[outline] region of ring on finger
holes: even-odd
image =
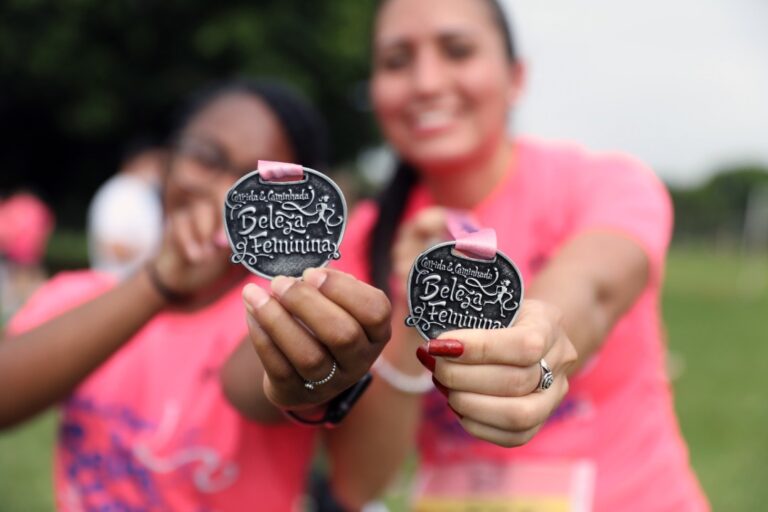
[[[541,374],[539,382],[537,389],[543,391],[549,388],[553,384],[554,378],[553,372],[547,362],[542,358],[539,363],[541,370]]]
[[[327,375],[323,378],[317,381],[307,380],[304,381],[304,387],[309,390],[314,390],[318,386],[325,384],[333,378],[337,371],[338,364],[334,359],[331,369]]]

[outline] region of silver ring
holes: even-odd
[[[552,371],[550,367],[543,358],[539,362],[541,369],[541,374],[537,390],[545,390],[551,387],[554,380],[554,376]]]
[[[337,370],[337,362],[334,360],[330,371],[327,376],[320,380],[315,381],[307,380],[304,381],[304,387],[309,390],[314,390],[316,386],[322,385],[328,382],[332,379],[335,374]]]

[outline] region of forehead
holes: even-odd
[[[184,130],[185,134],[207,138],[220,144],[238,158],[264,158],[268,155],[283,152],[288,145],[281,126],[277,117],[264,101],[254,96],[243,93],[232,93],[217,98],[199,112]]]
[[[422,36],[430,37],[438,33],[451,32],[484,34],[494,29],[491,14],[484,0],[388,0],[382,5],[376,19],[376,44],[380,46],[395,43],[404,38],[410,39]]]

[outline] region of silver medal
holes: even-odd
[[[292,181],[269,181],[262,179],[258,171],[251,172],[236,182],[227,194],[224,210],[224,221],[232,253],[231,262],[242,264],[252,272],[268,279],[281,275],[299,277],[306,268],[324,266],[331,260],[340,258],[339,248],[346,224],[347,208],[343,195],[337,185],[325,175],[308,168],[303,168],[303,178]]]
[[[489,260],[478,259],[463,255],[454,250],[455,242],[446,242],[434,246],[417,257],[408,277],[408,287],[409,315],[406,319],[406,325],[415,327],[425,339],[435,339],[443,332],[459,329],[494,329],[508,327],[516,317],[523,299],[523,283],[521,274],[514,263],[502,253],[497,251],[493,259]]]

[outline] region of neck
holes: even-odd
[[[422,178],[430,193],[437,204],[451,208],[470,209],[478,204],[493,191],[503,179],[508,171],[514,157],[513,144],[506,138],[483,158],[468,159],[457,164],[436,169],[422,173]]]

